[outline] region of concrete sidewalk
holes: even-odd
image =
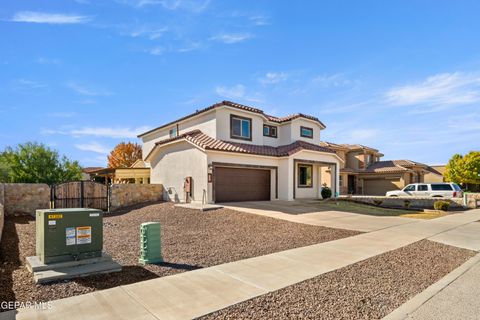
[[[19,309],[15,319],[188,319],[198,317],[232,305],[346,266],[357,262],[463,226],[480,219],[480,210],[473,210],[466,213],[455,214],[433,220],[415,221],[347,238],[230,263],[170,276],[54,301],[50,310]]]

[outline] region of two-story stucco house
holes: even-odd
[[[293,200],[299,198],[321,198],[322,173],[327,167],[329,172],[328,185],[332,187],[334,193],[339,190],[339,169],[343,161],[332,148],[321,145],[320,136],[325,126],[318,118],[302,114],[297,114],[281,118],[268,115],[259,109],[228,101],[223,101],[174,121],[139,135],[143,142],[143,159],[151,165],[151,183],[162,183],[166,191],[165,198],[175,201],[187,201],[207,203],[235,201],[274,200]],[[184,183],[188,177],[191,183]]]

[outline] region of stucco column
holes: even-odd
[[[335,194],[339,189],[339,185],[338,187],[339,181],[338,176],[337,171],[338,173],[338,164],[334,165],[330,165],[329,167],[330,171],[331,181],[330,183],[332,192],[332,196],[335,196]]]

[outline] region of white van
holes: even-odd
[[[416,183],[408,185],[401,190],[388,191],[386,194],[387,197],[402,197],[406,196],[427,197],[452,198],[459,198],[463,197],[463,192],[457,184],[453,183]]]

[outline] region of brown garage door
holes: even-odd
[[[389,191],[393,190],[397,190],[399,189],[398,185],[400,184],[400,178],[396,179],[365,179],[364,182],[364,195],[372,195],[385,196],[386,192]]]
[[[248,201],[253,201],[270,200],[270,170],[236,168],[216,167],[214,172],[215,202]]]

